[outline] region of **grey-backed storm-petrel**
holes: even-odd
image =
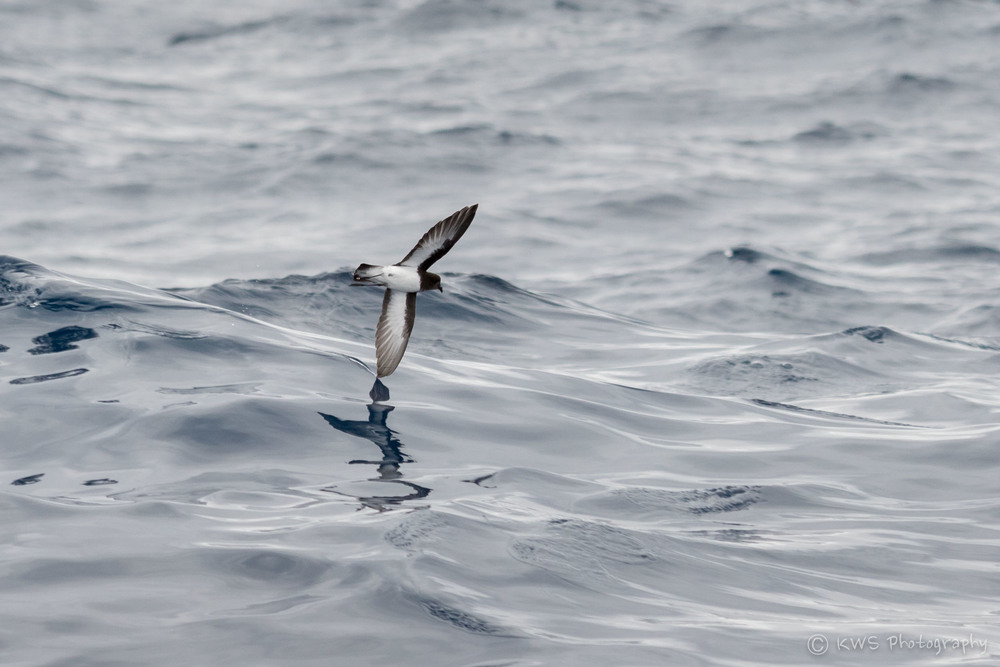
[[[464,208],[433,226],[401,261],[391,266],[362,264],[354,271],[354,286],[373,285],[386,287],[381,314],[376,331],[377,378],[389,376],[397,367],[404,353],[413,327],[417,292],[436,289],[443,291],[440,276],[426,270],[447,253],[466,231],[474,218],[478,204]]]

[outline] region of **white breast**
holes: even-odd
[[[406,292],[418,292],[420,289],[420,278],[416,268],[407,266],[396,266],[394,265],[385,267],[384,276],[386,287],[395,290]]]

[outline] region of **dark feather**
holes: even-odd
[[[477,211],[478,204],[464,208],[436,224],[425,234],[411,251],[397,265],[415,266],[422,271],[427,269],[447,253],[464,234],[470,225]]]

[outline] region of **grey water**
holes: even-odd
[[[98,0],[0,2],[0,660],[4,666],[243,665],[742,665],[996,664],[1000,653],[1000,132],[1000,3],[983,1],[571,0],[257,0],[219,3]],[[373,339],[382,293],[348,286],[357,263],[398,261],[432,223],[473,202],[481,206],[471,229],[439,264],[445,292],[420,294],[410,347],[396,373],[375,386]]]

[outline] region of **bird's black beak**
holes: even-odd
[[[443,287],[439,285],[438,287],[439,291],[443,293]]]

